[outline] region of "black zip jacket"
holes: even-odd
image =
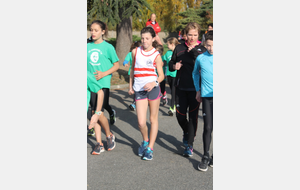
[[[172,57],[170,61],[169,62],[169,70],[171,71],[175,71],[172,66],[174,65],[181,60],[183,65],[182,66],[177,72],[175,80],[175,86],[182,90],[191,91],[196,91],[193,80],[192,75],[196,58],[197,58],[197,56],[205,52],[206,48],[200,44],[200,45],[195,46],[190,52],[187,52],[188,48],[186,44],[184,43],[183,43],[176,46],[172,55]]]

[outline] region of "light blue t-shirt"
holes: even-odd
[[[202,54],[199,55],[196,59],[194,69],[192,74],[195,88],[196,88],[196,92],[200,90],[201,92],[201,97],[213,97],[213,55],[209,54],[208,51],[207,51]],[[200,75],[201,74],[201,91],[199,86],[199,81]],[[201,73],[199,73],[200,69],[201,71]]]

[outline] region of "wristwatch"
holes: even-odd
[[[159,84],[158,81],[155,81],[156,84],[156,88]]]
[[[94,113],[100,116],[102,113],[102,111],[98,111],[100,112],[96,112]]]

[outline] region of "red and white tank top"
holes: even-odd
[[[136,49],[135,61],[134,72],[134,82],[133,87],[134,91],[144,91],[143,87],[147,84],[147,83],[152,82],[157,80],[156,68],[156,64],[155,61],[157,57],[160,53],[154,48],[148,51],[144,51],[142,46],[141,46],[137,48]]]

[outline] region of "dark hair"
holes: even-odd
[[[95,23],[99,25],[102,30],[105,30],[104,36],[107,37],[108,32],[107,25],[103,22],[99,20],[94,20],[91,24],[91,25]]]
[[[158,43],[155,39],[154,42],[153,41],[152,45],[155,49],[158,45]]]
[[[181,36],[186,35],[186,32],[184,27],[181,31]]]
[[[213,29],[213,23],[211,23],[207,25],[209,27],[210,25]]]
[[[213,41],[213,30],[209,31],[205,34],[205,41],[209,40]]]
[[[164,47],[163,46],[159,44],[160,45],[157,45],[155,49],[157,49],[157,50],[160,54],[162,56],[164,52]]]
[[[157,35],[156,34],[153,28],[151,27],[144,27],[141,31],[141,35],[144,33],[150,33],[153,38]]]
[[[137,41],[135,42],[131,45],[130,50],[131,51],[137,47],[141,46],[141,41]]]

